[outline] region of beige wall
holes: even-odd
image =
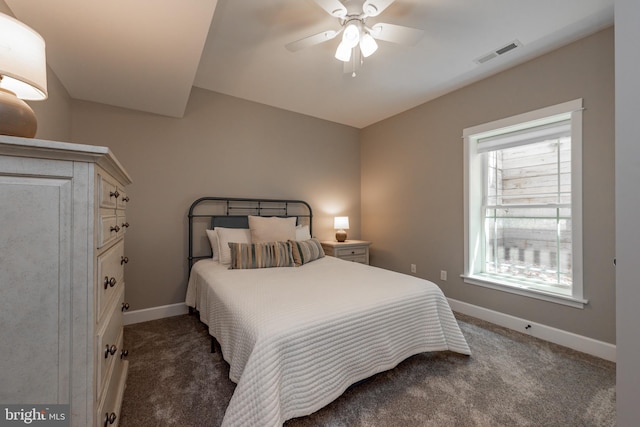
[[[130,260],[126,268],[127,293],[126,298],[133,310],[184,302],[187,270],[187,211],[193,200],[203,196],[217,196],[303,199],[310,203],[314,211],[314,234],[321,238],[332,238],[332,217],[338,214],[352,217],[350,235],[356,238],[360,233],[360,178],[358,130],[353,128],[199,89],[194,87],[184,119],[176,119],[75,100],[72,106],[72,142],[109,146],[129,172],[134,182],[129,189],[128,222],[132,225],[127,234],[126,253]]]
[[[408,274],[411,262],[417,265],[417,275],[438,283],[448,297],[611,343],[615,342],[614,213],[614,80],[613,29],[608,29],[558,50],[368,127],[361,132],[362,204],[362,236],[374,242],[371,251],[372,264]],[[584,294],[590,302],[583,310],[462,283],[460,276],[463,272],[463,148],[461,135],[464,128],[570,100],[584,98],[583,181],[584,275]],[[448,270],[448,281],[440,281],[440,270]]]

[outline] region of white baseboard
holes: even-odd
[[[569,332],[502,313],[456,300],[452,299],[448,299],[450,305],[452,310],[520,332],[560,345],[610,361],[616,362],[616,346],[612,344],[596,340]]]
[[[178,304],[167,305],[132,311],[124,313],[123,318],[124,325],[129,325],[154,320],[180,315],[188,313],[188,308],[185,303],[176,303]]]

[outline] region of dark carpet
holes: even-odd
[[[287,421],[285,427],[328,426],[336,427],[395,426],[462,426],[615,426],[615,364],[482,321],[455,313],[472,352],[471,358],[450,352],[426,353],[411,357],[392,370],[377,375],[348,389],[341,397],[312,415]],[[235,386],[228,378],[229,367],[219,353],[210,354],[210,341],[206,326],[198,321],[197,316],[183,315],[125,327],[125,346],[129,351],[130,367],[119,426],[124,427],[167,426],[219,426]]]

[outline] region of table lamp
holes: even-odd
[[[23,100],[43,100],[47,98],[47,89],[45,43],[42,37],[32,29],[19,21],[0,12],[0,134],[24,137],[34,137],[37,129],[37,123],[35,115],[31,107]]]
[[[347,237],[346,229],[349,229],[349,220],[347,216],[341,216],[339,217],[334,217],[334,229],[338,230],[336,233],[336,240],[339,242],[344,242]]]

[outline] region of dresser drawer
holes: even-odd
[[[120,194],[119,195],[117,199],[116,204],[117,209],[123,210],[126,209],[127,203],[129,199],[127,195],[126,190],[118,186],[116,191]]]
[[[368,264],[368,260],[366,255],[362,255],[354,256],[348,255],[350,256],[340,256],[339,258],[343,260],[361,263],[366,264]]]
[[[101,174],[98,174],[99,186],[99,203],[101,208],[111,208],[115,209],[117,205],[120,195],[117,184],[115,182]]]
[[[123,210],[117,210],[116,212],[117,220],[117,224],[119,228],[117,232],[118,235],[124,235],[129,227],[129,223],[127,221],[126,216],[126,212]]]
[[[113,364],[120,360],[120,354],[123,344],[123,318],[121,308],[124,298],[124,287],[120,287],[117,304],[110,306],[111,310],[108,317],[98,330],[96,342],[97,343],[96,360],[97,369],[96,374],[96,400],[100,400],[105,384],[109,382],[108,375],[113,368]]]
[[[97,305],[97,320],[102,319],[111,299],[114,297],[123,286],[124,282],[124,270],[123,266],[124,250],[124,239],[114,245],[99,256],[97,260],[97,281],[96,285]]]
[[[124,393],[128,371],[128,361],[119,358],[114,365],[113,373],[109,378],[109,383],[105,389],[103,398],[99,403],[96,415],[95,425],[101,427],[106,425],[110,427],[118,427],[120,420],[122,398]],[[112,424],[107,420],[113,416],[114,422]]]
[[[118,218],[115,210],[110,212],[101,212],[99,217],[98,232],[98,242],[97,247],[100,248],[117,238],[119,234],[120,228],[118,224]]]
[[[367,252],[368,252],[368,248],[364,247],[354,247],[352,248],[337,248],[335,251],[335,256],[341,258],[346,259],[347,257],[360,256],[366,256]]]

